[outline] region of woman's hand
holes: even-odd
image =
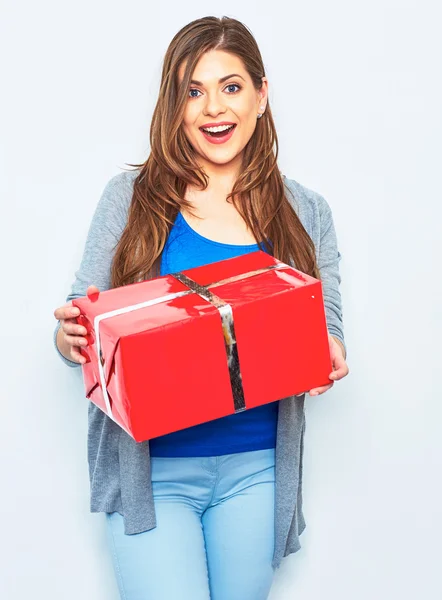
[[[80,313],[78,308],[72,306],[72,301],[70,301],[59,308],[55,309],[54,314],[55,318],[60,321],[60,330],[58,334],[61,338],[57,345],[63,344],[63,354],[68,354],[71,361],[83,364],[87,361],[79,350],[86,347],[88,342],[85,336],[88,333],[85,327],[78,324],[76,320]],[[89,296],[95,293],[99,293],[98,287],[92,285],[87,288],[87,295]]]
[[[338,380],[344,377],[349,373],[349,369],[345,360],[342,346],[338,343],[334,337],[328,334],[329,342],[330,354],[333,368],[333,372],[328,376],[332,380],[330,384],[316,388],[314,388],[309,392],[310,396],[322,394],[333,386],[335,380]]]

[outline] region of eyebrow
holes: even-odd
[[[228,79],[229,79],[233,77],[239,77],[245,81],[245,80],[241,75],[237,74],[230,74],[228,75],[223,77],[218,80],[218,83],[222,83]],[[197,80],[191,80],[190,84],[200,85],[198,86],[203,86],[205,85],[201,82]]]

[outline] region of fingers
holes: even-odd
[[[86,361],[85,357],[81,354],[79,350],[80,350],[79,347],[73,346],[70,350],[70,353],[73,361],[76,362],[84,364]]]
[[[66,319],[79,316],[80,310],[76,307],[72,307],[72,300],[62,306],[57,308],[54,312],[54,316],[57,320]],[[99,293],[99,289],[96,285],[91,285],[87,287],[86,295],[90,298],[95,295]]]
[[[80,314],[80,310],[72,305],[72,300],[62,306],[55,309],[53,314],[56,319],[60,321],[60,328],[63,333],[64,342],[69,346],[69,353],[73,361],[79,363],[83,364],[89,360],[86,354],[82,354],[80,349],[88,347],[88,339],[85,337],[88,333],[87,329],[76,321]],[[95,285],[90,285],[87,289],[87,295],[92,301],[95,300],[94,295],[99,294],[99,290]]]
[[[66,342],[70,347],[69,351],[73,361],[83,364],[86,362],[85,356],[81,354],[81,348],[85,349],[88,345],[88,341],[86,338],[79,335],[74,335],[65,333],[65,328],[72,329],[76,332],[80,330],[86,331],[87,330],[83,327],[71,322],[62,321],[62,328],[64,332],[64,338]]]
[[[340,347],[339,347],[337,342],[330,336],[331,356],[333,368],[333,372],[329,376],[330,379],[334,381],[341,379],[349,373],[349,369]]]
[[[333,371],[329,376],[329,378],[333,380],[337,380],[341,379],[347,375],[348,375],[349,371],[349,369],[347,365],[344,360],[344,363]]]
[[[72,306],[72,300],[70,302],[56,309],[53,314],[55,318],[59,320],[72,318],[77,316],[81,313],[78,308]]]
[[[77,310],[79,314],[78,309],[73,309],[66,305],[53,312],[55,316],[60,315],[60,329],[62,330],[65,342],[70,346],[70,353],[74,361],[84,363],[84,356],[81,356],[80,349],[88,346],[88,341],[85,336],[88,334],[86,327],[77,323],[77,319],[74,317],[64,319],[62,315],[70,314],[72,310]]]
[[[99,290],[96,286],[92,285],[88,286],[86,294],[89,298],[93,300],[93,298],[92,297],[97,294],[99,294]]]
[[[61,326],[64,332],[72,336],[76,335],[79,336],[83,336],[87,335],[87,330],[84,326],[77,323],[75,319],[68,319],[63,322],[62,321]]]
[[[319,395],[330,389],[333,386],[334,382],[333,382],[328,385],[325,386],[321,386],[317,388],[313,388],[309,393],[310,396],[314,396]]]
[[[72,346],[76,346],[85,347],[89,344],[86,338],[84,337],[65,334],[65,338],[66,342]]]
[[[314,396],[323,393],[329,389],[334,385],[334,381],[336,381],[344,377],[349,373],[349,369],[347,365],[344,360],[343,365],[336,369],[328,377],[332,380],[330,384],[326,386],[323,386],[310,390],[310,396]]]

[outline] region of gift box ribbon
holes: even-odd
[[[227,363],[230,379],[235,413],[246,410],[243,386],[236,339],[232,306],[213,293],[209,288],[248,278],[275,269],[284,269],[292,268],[282,262],[274,264],[211,283],[207,285],[202,285],[181,272],[169,273],[174,277],[188,287],[188,290],[167,294],[160,297],[97,315],[94,319],[94,327],[98,359],[98,365],[101,387],[108,416],[115,421],[111,408],[104,370],[104,363],[105,359],[102,354],[100,339],[100,324],[102,320],[160,303],[169,301],[188,294],[195,293],[212,304],[218,309],[220,316],[225,345]]]

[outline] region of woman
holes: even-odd
[[[322,196],[283,176],[277,168],[277,138],[268,100],[268,83],[259,49],[249,30],[235,19],[208,17],[191,22],[175,35],[165,55],[160,91],[151,126],[151,153],[145,163],[113,177],[106,185],[91,224],[81,265],[66,304],[53,312],[59,321],[54,334],[55,345],[66,365],[77,366],[85,360],[79,350],[87,345],[84,328],[77,323],[78,310],[71,309],[73,298],[262,249],[322,281],[333,370],[329,384],[309,393],[323,393],[349,372],[345,361],[338,252],[331,210]],[[300,549],[299,536],[306,527],[302,511],[302,457],[305,426],[304,393],[138,444],[93,403],[89,404],[88,456],[91,488],[91,512],[106,512],[107,531],[121,597],[128,600],[209,600],[264,600],[268,596],[274,572],[283,557]]]

